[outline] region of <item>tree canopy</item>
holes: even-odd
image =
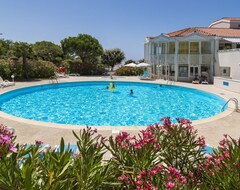
[[[87,34],[80,34],[76,37],[68,37],[61,41],[62,48],[64,53],[65,57],[69,57],[73,59],[79,59],[80,57],[81,62],[79,66],[81,73],[81,74],[90,75],[94,74],[98,64],[100,63],[100,57],[103,53],[103,49],[102,46],[97,39]]]
[[[0,39],[0,58],[2,59],[3,58],[7,58],[8,54],[9,51],[13,43],[12,41],[8,40]]]
[[[24,78],[28,78],[27,63],[27,58],[31,58],[32,56],[32,48],[30,44],[23,42],[15,42],[12,47],[11,50],[11,56],[15,56],[17,58],[22,58],[22,72],[24,73],[22,73]]]
[[[55,63],[62,59],[61,58],[63,54],[62,48],[60,46],[48,41],[43,41],[39,42],[36,42],[36,43],[32,45],[34,55],[39,59],[41,59],[45,61],[49,61]]]
[[[76,37],[70,37],[66,38],[61,41],[62,48],[65,55],[75,58],[77,56],[81,58],[84,63],[86,59],[93,57],[101,56],[103,52],[103,49],[101,45],[98,40],[90,35],[86,34],[80,34]]]
[[[117,48],[114,49],[106,50],[105,50],[102,56],[102,60],[103,64],[105,64],[111,67],[111,70],[113,70],[113,67],[116,65],[121,63],[125,57],[124,52]]]
[[[10,40],[0,39],[0,60],[1,58],[0,67],[2,63],[2,68],[9,67],[6,69],[4,69],[4,74],[2,70],[2,74],[4,76],[9,77],[9,73],[12,73],[20,79],[34,78],[35,76],[40,77],[47,77],[44,75],[40,76],[36,75],[41,67],[52,70],[52,66],[57,67],[55,66],[64,65],[69,73],[78,73],[82,75],[100,75],[106,72],[106,64],[112,68],[117,64],[121,63],[125,56],[123,52],[119,48],[104,51],[102,46],[97,39],[87,34],[80,34],[77,36],[71,36],[63,39],[60,46],[52,42],[46,41],[41,41],[34,43],[29,44],[24,42],[14,42]]]

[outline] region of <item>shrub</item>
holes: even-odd
[[[97,189],[134,189],[155,190],[165,189],[169,190],[174,189],[239,189],[240,141],[225,135],[225,139],[221,141],[217,151],[216,149],[213,154],[208,157],[201,151],[205,146],[205,142],[203,137],[198,137],[189,120],[182,119],[178,119],[176,124],[171,123],[170,118],[162,118],[162,124],[149,125],[147,129],[140,131],[137,136],[132,136],[126,132],[121,132],[115,137],[106,138],[96,134],[97,131],[90,128],[82,129],[79,134],[72,132],[76,138],[79,154],[74,155],[68,146],[66,146],[63,139],[61,139],[59,150],[48,148],[43,150],[41,141],[36,141],[35,145],[15,145],[14,141],[16,137],[4,126],[0,125],[0,189],[88,189],[92,190]],[[104,156],[106,152],[111,153],[112,157],[108,160],[104,160]]]
[[[144,70],[142,68],[130,67],[122,67],[120,68],[115,71],[115,75],[122,76],[135,76],[142,75]]]
[[[27,67],[28,73],[29,78],[49,78],[49,77],[54,75],[55,67],[55,66],[52,62],[46,61],[33,61],[28,63],[28,69]]]
[[[220,141],[218,149],[214,150],[214,154],[211,154],[201,167],[201,169],[203,173],[203,177],[204,183],[202,184],[202,188],[215,189],[218,187],[217,189],[239,189],[240,185],[240,137],[238,140],[234,139],[227,135],[223,135],[226,137],[221,141]]]
[[[0,62],[0,76],[4,79],[10,79],[11,77],[10,78],[11,74],[11,71],[9,62],[5,60],[1,59]]]
[[[162,118],[163,125],[156,124],[154,125],[150,125],[147,129],[140,132],[137,137],[131,137],[128,133],[124,132],[120,133],[116,138],[110,137],[109,142],[110,146],[106,145],[106,148],[111,152],[112,156],[110,163],[114,169],[116,182],[121,182],[122,184],[121,188],[132,189],[153,189],[157,187],[161,189],[167,189],[171,187],[178,188],[183,188],[196,186],[196,182],[200,179],[196,172],[198,168],[203,162],[206,159],[201,149],[206,145],[202,137],[197,138],[197,134],[191,125],[190,120],[178,120],[178,124],[172,124],[169,118]]]
[[[28,59],[26,70],[27,68],[28,77],[31,78],[49,78],[49,77],[54,75],[55,66],[53,63],[46,61],[29,61]],[[15,79],[21,79],[23,78],[22,63],[21,59],[17,60],[0,60],[0,77],[1,75],[3,79],[9,79],[10,81],[12,73],[15,77]]]

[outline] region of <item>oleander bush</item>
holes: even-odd
[[[37,61],[33,61],[29,62],[28,67],[28,77],[31,78],[49,78],[49,77],[54,75],[54,71],[56,70],[56,67],[52,62],[39,60]]]
[[[214,150],[214,154],[210,155],[207,159],[203,164],[201,168],[203,176],[203,179],[204,183],[202,185],[202,189],[206,188],[213,189],[240,189],[240,137],[238,140],[234,139],[227,135],[224,135],[224,139],[219,143],[218,149]]]
[[[133,67],[122,67],[120,68],[115,71],[115,75],[122,76],[135,76],[142,75],[144,71],[144,70],[143,68]]]
[[[185,119],[177,119],[177,123],[173,124],[169,118],[163,118],[160,124],[149,125],[145,130],[140,131],[137,136],[132,136],[126,132],[122,132],[114,137],[112,136],[107,138],[100,135],[94,130],[89,127],[80,130],[79,133],[73,132],[75,138],[79,153],[74,154],[68,145],[66,146],[63,139],[61,139],[59,148],[43,148],[43,142],[38,141],[33,145],[20,145],[15,143],[16,136],[6,127],[2,125],[0,127],[0,189],[6,190],[13,189],[46,189],[50,190],[67,189],[87,189],[91,190],[100,189],[108,190],[117,189],[137,189],[141,190],[180,189],[239,189],[240,185],[239,179],[240,151],[240,139],[236,140],[226,135],[224,139],[220,142],[220,146],[214,150],[214,154],[207,156],[203,151],[205,144],[204,138],[198,136],[190,121]]]

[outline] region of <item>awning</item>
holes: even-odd
[[[229,41],[233,43],[240,43],[240,38],[222,38],[225,40]]]

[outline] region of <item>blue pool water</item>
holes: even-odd
[[[160,88],[159,84],[120,82],[115,82],[116,90],[112,91],[106,89],[110,82],[78,82],[76,83],[65,83],[49,85],[42,85],[16,90],[0,95],[0,109],[4,112],[19,117],[34,120],[64,124],[84,125],[95,126],[143,126],[159,122],[162,117],[169,116],[174,122],[174,118],[186,118],[192,120],[196,120],[210,117],[220,113],[225,101],[220,97],[201,91],[187,88],[164,85]],[[134,94],[132,95],[129,93],[132,88]]]

